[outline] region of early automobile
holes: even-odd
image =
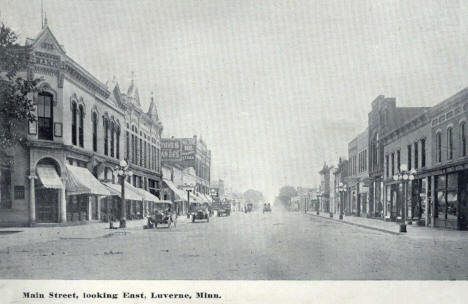
[[[197,220],[206,220],[206,222],[209,222],[210,213],[207,206],[199,203],[191,203],[190,205],[189,212],[189,216],[194,223]]]
[[[245,207],[245,213],[252,212],[253,206],[253,204],[252,203],[248,203]]]
[[[231,204],[229,203],[223,203],[218,206],[217,212],[217,216],[229,216],[231,211]]]
[[[272,210],[271,211],[271,207],[270,203],[265,203],[263,209],[263,213],[267,212],[271,212]]]
[[[172,201],[159,201],[154,204],[154,210],[147,218],[147,225],[144,227],[149,229],[158,227],[158,225],[167,225],[167,228],[170,228],[172,224],[176,228],[177,219],[177,215],[172,209]]]

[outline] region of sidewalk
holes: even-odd
[[[105,236],[109,234],[126,232],[129,233],[136,230],[140,230],[146,224],[146,220],[142,219],[143,220],[131,220],[127,221],[127,228],[121,229],[109,229],[109,223],[105,222],[94,222],[82,225],[47,227],[22,227],[0,228],[0,250],[9,247],[20,245],[35,244],[33,243],[52,241],[63,239],[91,239]],[[114,227],[118,227],[119,223],[114,221]]]
[[[434,228],[422,226],[418,226],[415,224],[407,225],[407,233],[399,233],[399,223],[393,222],[386,222],[380,219],[369,218],[353,216],[343,216],[343,220],[339,220],[339,215],[334,213],[333,218],[329,218],[329,213],[325,213],[321,212],[318,216],[315,211],[313,212],[307,212],[308,215],[325,219],[339,223],[351,225],[367,229],[369,229],[400,236],[417,239],[426,239],[450,241],[468,241],[468,231],[451,230],[439,228]]]

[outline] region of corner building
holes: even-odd
[[[119,216],[120,208],[117,176],[114,175],[114,169],[122,159],[128,159],[134,175],[128,182],[134,187],[142,189],[145,197],[154,197],[144,194],[150,192],[157,195],[161,183],[160,140],[163,129],[153,100],[148,113],[142,110],[137,89],[133,81],[126,93],[122,93],[117,82],[113,80],[105,84],[97,79],[67,55],[46,24],[36,38],[26,40],[26,46],[32,60],[27,70],[18,76],[31,79],[42,78],[38,93],[30,94],[36,108],[37,123],[24,123],[22,130],[27,140],[10,151],[2,152],[0,164],[1,173],[0,184],[1,199],[0,226],[18,226],[48,223],[85,222]],[[148,211],[149,203],[128,189],[127,206],[129,219],[141,217]],[[111,184],[107,187],[101,183]]]

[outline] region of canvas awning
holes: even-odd
[[[177,188],[177,187],[172,181],[163,179],[163,182],[174,192],[176,199],[177,200],[187,201],[187,196],[186,192],[182,190]]]
[[[208,203],[212,203],[212,199],[211,198],[209,195],[203,194],[203,195]]]
[[[129,183],[125,181],[126,189],[130,189],[134,192],[138,193],[139,194],[143,197],[144,200],[148,201],[157,202],[161,200],[158,197],[143,189],[135,187]]]
[[[68,194],[72,195],[87,194],[107,196],[111,195],[111,192],[96,179],[91,173],[88,169],[80,167],[72,166],[67,164],[66,166],[68,173],[68,178],[66,184],[66,189]]]
[[[144,198],[139,193],[135,192],[131,189],[128,188],[130,187],[125,187],[125,199],[132,200],[136,200],[140,201]],[[109,182],[105,182],[101,184],[105,185],[108,188],[112,194],[121,197],[121,185],[119,184],[114,184]]]
[[[42,187],[52,189],[62,189],[63,185],[61,180],[54,166],[52,165],[38,165],[37,168],[37,173],[39,177],[39,179],[42,185]]]

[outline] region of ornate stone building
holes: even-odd
[[[0,225],[33,225],[37,223],[63,223],[71,221],[81,221],[100,220],[103,215],[117,217],[120,209],[117,179],[114,170],[120,160],[128,159],[134,175],[128,181],[130,186],[126,198],[129,218],[142,216],[148,210],[150,198],[157,199],[146,191],[157,195],[161,183],[160,140],[163,129],[153,99],[148,112],[142,109],[137,88],[133,82],[126,93],[122,93],[115,79],[105,84],[97,79],[67,55],[46,23],[36,39],[27,39],[26,47],[32,58],[29,69],[18,76],[33,78],[43,78],[39,84],[39,92],[31,96],[36,108],[37,122],[23,125],[28,141],[23,145],[18,145],[2,157],[15,165],[1,164],[1,192]],[[147,191],[133,190],[133,186]]]

